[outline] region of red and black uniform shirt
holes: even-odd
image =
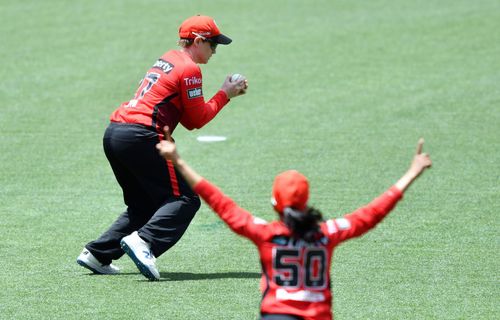
[[[342,242],[352,238],[360,236],[372,228],[385,217],[402,197],[401,191],[394,186],[367,205],[355,211],[340,218],[327,220],[319,225],[324,236],[314,243],[308,243],[293,238],[288,228],[280,220],[269,223],[253,216],[248,212],[238,206],[235,202],[206,180],[203,180],[195,186],[194,191],[199,194],[234,232],[249,239],[257,246],[262,266],[261,288],[263,295],[261,306],[261,313],[297,315],[307,320],[327,320],[332,319],[332,298],[330,282],[330,267],[334,248]]]
[[[112,114],[110,118],[111,122],[133,124],[139,124],[158,133],[159,140],[163,139],[163,127],[167,125],[172,134],[179,122],[189,130],[202,127],[212,119],[229,101],[226,93],[220,90],[206,103],[204,99],[202,85],[202,75],[199,67],[188,54],[182,51],[171,50],[167,52],[150,68],[141,82],[134,96],[130,101],[122,103]],[[181,189],[172,163],[167,161],[172,191],[175,196],[181,195]]]
[[[110,120],[113,122],[139,124],[150,127],[163,137],[163,127],[167,125],[172,133],[179,122],[189,130],[202,127],[212,119],[229,101],[227,95],[220,89],[209,101],[205,103],[202,86],[202,75],[199,66],[183,51],[172,50],[167,52],[150,68],[139,86],[133,99],[124,103],[112,113]]]

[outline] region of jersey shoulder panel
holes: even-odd
[[[261,237],[265,242],[272,241],[272,239],[276,236],[290,236],[291,233],[289,229],[280,221],[273,221],[263,224],[261,227],[260,234],[261,232]]]
[[[200,77],[201,77],[201,70],[198,64],[197,64],[184,52],[177,50],[170,50],[163,55],[158,61],[162,60],[168,62],[171,66],[171,70],[175,72],[179,77],[194,75]]]
[[[181,76],[184,72],[185,66],[185,61],[179,55],[176,50],[170,50],[162,55],[153,65],[149,71],[151,72],[158,71],[164,73],[169,78],[177,78]]]

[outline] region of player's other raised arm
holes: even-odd
[[[362,235],[377,225],[395,206],[401,198],[403,193],[418,176],[426,169],[430,167],[432,163],[428,154],[422,152],[424,142],[421,138],[418,142],[416,154],[414,156],[409,169],[394,185],[381,195],[373,200],[368,204],[341,218],[329,220],[327,224],[330,235],[335,241],[340,242]]]
[[[417,176],[418,178],[422,172],[431,167],[432,163],[431,158],[430,160],[430,155],[426,153],[422,153],[424,141],[424,139],[420,138],[417,145],[416,153],[407,172],[399,179],[395,185],[399,190],[403,192],[410,186],[412,182],[416,180]]]
[[[160,155],[172,163],[181,174],[190,186],[219,216],[234,232],[255,241],[259,238],[254,217],[248,212],[238,206],[237,203],[227,196],[214,185],[205,179],[192,168],[179,156],[174,143],[171,138],[169,128],[165,126],[164,131],[165,139],[156,145]]]

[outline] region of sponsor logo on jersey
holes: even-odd
[[[344,218],[337,218],[339,219],[335,219],[337,225],[340,230],[345,230],[350,228],[351,226],[350,221]]]
[[[189,78],[185,78],[183,79],[185,83],[186,86],[196,85],[200,85],[202,84],[202,80],[203,79],[192,76],[194,77]]]
[[[155,63],[152,68],[156,68],[160,69],[165,73],[167,74],[173,70],[174,66],[173,64],[162,59],[158,59]]]
[[[290,292],[283,288],[276,289],[276,300],[288,300],[306,302],[321,302],[326,300],[325,296],[322,292],[318,292],[307,290],[302,290]]]
[[[301,239],[297,239],[292,237],[277,235],[277,236],[272,237],[271,242],[280,246],[283,246],[299,248],[304,247],[315,247],[327,245],[329,241],[327,237],[323,236],[313,242],[307,242]]]
[[[288,238],[290,237],[280,236],[274,236],[271,241],[271,242],[276,244],[279,245],[283,245],[281,246],[287,245],[290,239]]]
[[[268,224],[266,223],[268,222],[263,219],[256,217],[254,217],[253,223],[256,224],[261,225],[263,225]]]
[[[195,88],[187,90],[187,94],[189,99],[193,99],[199,97],[201,97],[203,95],[202,92],[202,88],[200,87],[196,88]]]
[[[335,224],[334,220],[327,220],[326,224],[327,226],[328,232],[329,234],[333,234],[337,232],[338,230],[336,225]]]

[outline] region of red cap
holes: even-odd
[[[232,42],[230,38],[222,34],[219,29],[217,25],[212,17],[206,16],[197,15],[189,18],[184,21],[179,28],[179,37],[182,39],[193,39],[197,37],[208,38],[219,44],[223,44],[226,45]]]
[[[296,170],[288,170],[276,176],[273,185],[272,195],[273,195],[272,203],[276,211],[280,212],[281,214],[286,207],[291,207],[303,211],[306,207],[309,195],[309,184],[307,178]]]

